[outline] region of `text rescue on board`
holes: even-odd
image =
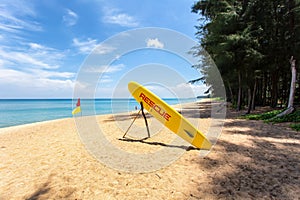
[[[145,103],[146,103],[160,115],[166,120],[167,120],[168,122],[171,117],[171,115],[169,114],[160,107],[159,105],[155,104],[155,102],[154,102],[143,93],[142,93],[138,96],[141,98],[142,98]]]

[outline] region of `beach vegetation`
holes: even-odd
[[[300,111],[298,110],[290,114],[279,117],[276,117],[265,120],[268,122],[276,123],[289,122],[296,122],[294,123],[300,122]]]
[[[274,110],[268,112],[257,114],[252,114],[246,115],[241,118],[243,118],[251,120],[262,120],[267,123],[279,123],[290,122],[293,123],[289,126],[293,129],[297,131],[300,131],[300,110],[296,110],[296,111],[290,114],[289,114],[279,117],[276,116],[284,110]]]
[[[274,111],[264,112],[266,113],[255,114],[251,114],[243,116],[243,118],[251,120],[269,120],[273,118],[278,114],[282,112],[282,110],[272,110]]]
[[[298,124],[291,124],[290,127],[295,130],[298,131],[300,131],[300,123],[296,123]]]

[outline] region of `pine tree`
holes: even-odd
[[[226,87],[227,95],[230,101],[240,109],[243,105],[247,104],[249,114],[251,109],[255,109],[255,104],[277,106],[278,100],[283,104],[287,104],[289,87],[290,75],[289,59],[292,55],[297,60],[299,60],[299,56],[300,38],[300,8],[299,0],[266,0],[262,1],[254,0],[200,0],[193,5],[192,12],[198,13],[200,16],[196,34],[200,44],[199,46],[194,48],[194,55],[200,58],[203,53],[203,48],[207,51],[215,62],[221,74]],[[210,86],[213,83],[209,65],[203,56],[198,65],[192,66],[201,70],[203,76],[197,80],[201,80]],[[296,92],[296,98],[299,102],[299,93]]]

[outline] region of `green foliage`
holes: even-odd
[[[243,117],[243,118],[251,120],[268,120],[274,117],[278,114],[282,112],[282,110],[272,110],[274,111],[265,112],[267,113],[257,114],[252,114],[244,116]]]
[[[271,119],[267,120],[267,122],[277,123],[288,122],[300,122],[300,111],[298,110],[290,114],[282,116],[283,117],[278,117]]]
[[[300,131],[300,124],[298,123],[296,124],[291,124],[290,127],[295,130],[298,131]]]
[[[294,124],[291,124],[290,127],[295,130],[298,131],[300,131],[300,110],[296,110],[296,111],[290,114],[282,116],[283,117],[277,117],[275,116],[282,112],[285,110],[275,110],[260,114],[250,114],[242,117],[242,118],[252,120],[264,120],[264,122],[271,123],[277,123],[290,122],[294,122]]]
[[[199,65],[192,66],[200,70],[203,76],[201,79],[204,83],[214,88],[214,81],[213,73],[210,68],[210,63],[203,54],[203,48],[206,50],[214,61],[220,72],[226,87],[227,95],[237,102],[238,95],[244,99],[241,100],[248,103],[248,89],[253,91],[256,86],[255,101],[264,105],[268,104],[275,107],[279,99],[283,102],[287,102],[288,98],[290,74],[290,67],[289,60],[292,55],[297,61],[300,61],[300,0],[224,0],[199,0],[192,6],[192,12],[199,14],[200,17],[196,35],[201,45],[194,48],[194,55],[199,58]],[[241,87],[243,94],[237,93]],[[300,96],[296,94],[299,100]]]
[[[295,130],[298,131],[300,131],[300,110],[298,110],[288,115],[286,115],[281,117],[277,117],[275,116],[283,111],[284,110],[275,110],[273,111],[272,111],[260,114],[254,114],[243,116],[243,118],[251,120],[264,120],[264,122],[276,123],[289,122],[295,122],[295,124],[291,124],[290,127]]]

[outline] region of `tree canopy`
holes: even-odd
[[[197,30],[196,35],[199,42],[199,46],[194,48],[193,52],[195,56],[200,56],[203,52],[202,46],[208,52],[218,68],[225,84],[228,101],[230,101],[239,109],[244,105],[248,105],[248,112],[257,105],[268,105],[275,107],[279,105],[286,106],[289,96],[291,74],[290,63],[289,61],[292,56],[296,61],[300,62],[300,0],[198,0],[192,7],[192,12],[199,14],[199,23],[196,27]],[[210,77],[209,68],[204,59],[200,59],[198,64],[193,67],[201,70],[203,76],[194,81],[203,81],[209,85],[213,77]],[[299,86],[299,81],[296,85],[295,101],[299,103],[300,99]],[[297,80],[300,78],[298,71]]]

